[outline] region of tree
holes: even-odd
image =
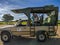
[[[12,15],[8,14],[4,14],[2,18],[3,18],[3,22],[4,20],[8,25],[8,22],[12,21],[14,18]]]

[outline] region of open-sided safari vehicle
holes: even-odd
[[[18,36],[23,36],[21,35],[25,36],[25,35],[29,37],[32,37],[30,36],[35,37],[37,37],[35,38],[39,41],[44,41],[50,36],[56,36],[57,29],[58,25],[57,26],[58,16],[58,7],[52,6],[46,6],[42,7],[32,7],[21,9],[11,10],[15,13],[24,13],[28,18],[27,22],[26,20],[27,24],[26,25],[22,25],[21,22],[21,20],[17,21],[20,23],[12,27],[4,28],[0,30],[1,34],[1,40],[5,42],[9,41],[13,35]]]

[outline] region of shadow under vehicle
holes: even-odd
[[[4,28],[0,30],[1,33],[1,39],[2,41],[7,42],[7,41],[10,41],[11,37],[13,37],[13,34],[14,36],[28,36],[28,37],[36,37],[37,41],[40,41],[43,42],[43,41],[46,41],[47,38],[49,38],[49,36],[56,36],[57,28],[58,28],[57,21],[58,21],[58,7],[56,7],[52,5],[51,6],[44,6],[44,7],[29,7],[29,8],[24,8],[24,9],[16,9],[16,10],[10,10],[13,11],[14,13],[19,13],[20,14],[20,13],[24,13],[28,17],[27,24],[26,25],[23,25],[21,24],[21,20],[17,21],[20,22],[19,24],[10,27]],[[31,21],[31,14],[33,14],[33,15],[37,15],[37,14],[40,15],[40,16],[38,16],[39,18],[38,21],[33,22]],[[46,21],[45,20],[44,16],[45,16],[45,13],[49,18],[46,18]],[[40,14],[42,14],[41,16]],[[45,22],[47,22],[45,23]],[[49,18],[50,18],[50,19]],[[49,19],[49,20],[48,20]],[[33,20],[34,21],[34,20]],[[50,20],[50,21],[49,21]],[[48,23],[49,22],[49,23]]]

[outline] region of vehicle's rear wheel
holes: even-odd
[[[41,33],[39,34],[38,34],[36,38],[37,38],[38,41],[42,42],[46,41],[47,38],[45,34]]]
[[[10,33],[8,32],[4,32],[2,33],[1,34],[1,40],[4,42],[6,42],[10,41],[11,37]]]

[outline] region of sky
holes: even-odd
[[[21,19],[19,18],[27,19],[25,15],[23,14],[16,14],[11,11],[13,9],[17,9],[29,7],[39,7],[47,5],[54,5],[59,7],[59,13],[58,11],[59,15],[58,18],[60,21],[60,0],[1,0],[0,3],[0,22],[2,20],[2,16],[5,14],[12,14],[10,15],[14,16],[14,20]]]

